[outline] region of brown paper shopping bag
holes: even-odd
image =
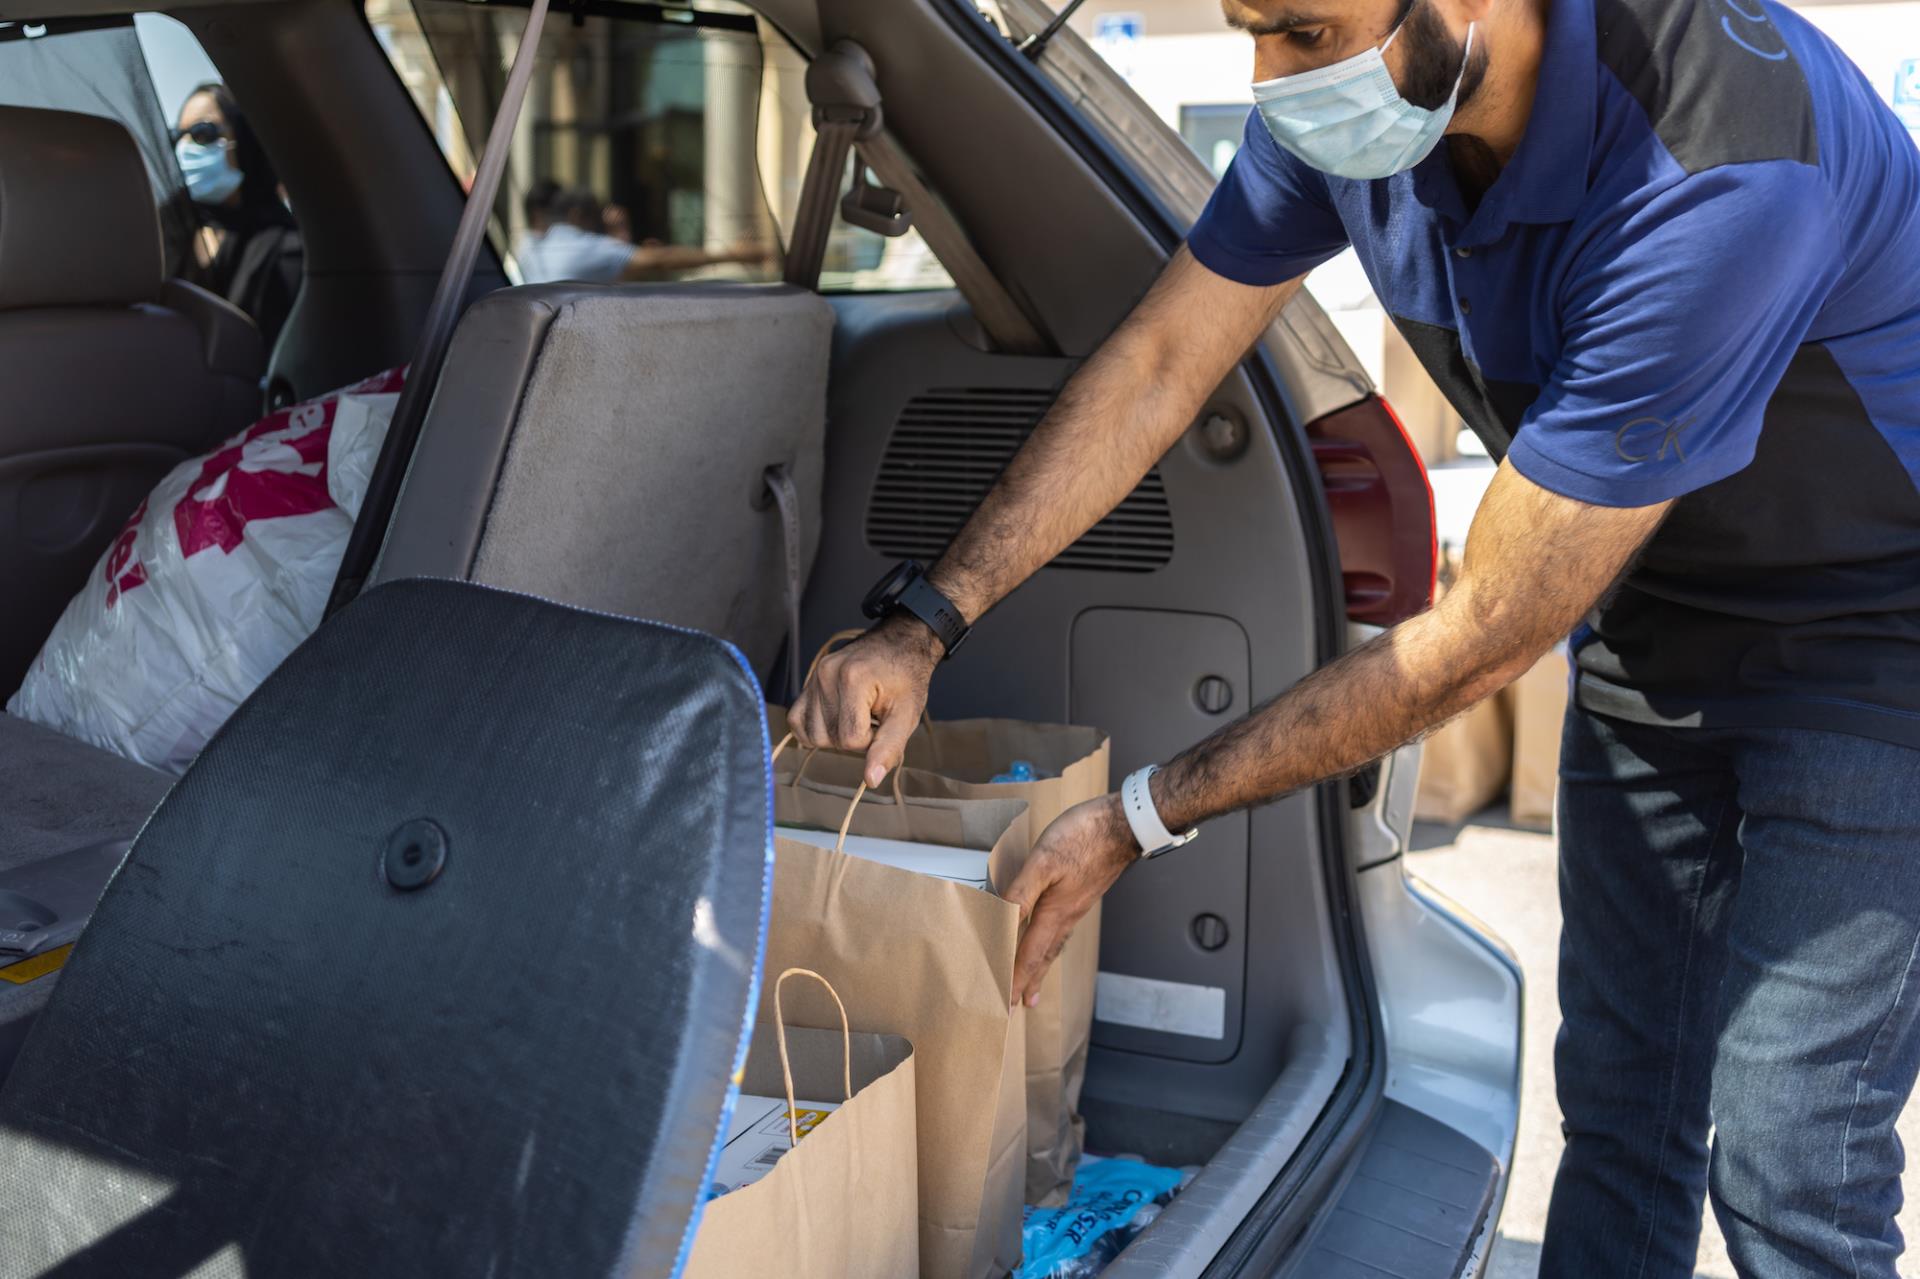
[[[934,721],[923,715],[921,728],[909,739],[895,782],[908,797],[1023,800],[1028,804],[1027,843],[1030,849],[1054,820],[1073,805],[1107,794],[1111,786],[1109,737],[1095,728],[991,718]],[[1078,925],[1042,984],[1040,1002],[1025,1012],[1027,1125],[1026,1203],[1053,1206],[1066,1203],[1082,1146],[1084,1126],[1077,1114],[1090,1042],[1099,954],[1100,908],[1098,903]],[[856,787],[865,766],[861,756],[823,751],[810,755],[789,751],[777,763],[779,781],[804,776],[833,786]],[[1047,776],[1028,782],[995,783],[991,779],[1006,772],[1014,760],[1026,760]],[[832,635],[814,659],[814,665],[833,647],[864,632],[853,630]],[[786,732],[784,708],[769,708],[768,720],[777,738]]]
[[[1094,728],[1003,719],[972,719],[925,722],[908,742],[905,766],[892,779],[907,797],[1026,801],[1028,846],[1066,809],[1109,792],[1109,738]],[[1083,1126],[1076,1112],[1089,1050],[1099,950],[1100,911],[1097,904],[1079,924],[1042,984],[1040,1003],[1025,1013],[1027,1122],[1026,1203],[1052,1205],[1066,1202],[1081,1149]],[[841,788],[857,787],[865,766],[861,756],[827,751],[807,753],[788,750],[776,764],[776,781],[788,784],[799,778]],[[1016,760],[1026,760],[1048,775],[1029,782],[992,782]],[[769,724],[784,725],[784,714],[770,709]]]
[[[791,1279],[907,1279],[918,1274],[917,1176],[914,1057],[910,1042],[896,1035],[852,1031],[839,995],[820,973],[789,967],[773,983],[774,1020],[757,1025],[740,1087],[743,1094],[787,1098],[786,1120],[793,1144],[764,1178],[707,1203],[684,1274],[685,1279],[741,1279],[746,1276],[782,1276]],[[840,1012],[839,1030],[789,1027],[782,1011],[781,987],[792,976],[814,977]],[[845,1102],[803,1138],[792,1122],[796,1098]]]
[[[775,886],[766,962],[770,971],[801,965],[825,974],[848,1001],[856,1028],[902,1034],[914,1044],[917,1088],[921,1272],[928,1279],[986,1279],[1010,1272],[1019,1263],[1024,1154],[1023,1039],[1018,1011],[1009,1009],[1018,909],[987,892],[785,839],[776,839]],[[810,785],[775,787],[776,819],[782,824],[987,850],[994,884],[1008,883],[1025,855],[1024,806],[1016,801],[917,800],[891,795],[861,803],[863,786],[850,792]],[[792,1021],[818,1027],[834,1012],[823,996],[797,990]]]

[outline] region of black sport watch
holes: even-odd
[[[928,581],[923,565],[909,558],[895,566],[869,591],[862,604],[862,612],[869,619],[879,621],[897,610],[904,610],[924,623],[942,643],[945,657],[951,658],[972,631],[958,609]]]

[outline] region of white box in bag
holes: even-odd
[[[741,1094],[708,1196],[722,1195],[752,1183],[767,1175],[792,1145],[785,1099]],[[795,1103],[795,1123],[802,1139],[843,1103],[800,1100]],[[742,1116],[753,1116],[751,1122],[741,1123]]]
[[[849,834],[841,851],[848,855],[991,892],[989,851]],[[777,836],[832,850],[836,848],[839,838],[836,832],[812,830],[781,825],[776,827]]]

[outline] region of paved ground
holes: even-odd
[[[1514,1170],[1498,1243],[1492,1256],[1489,1279],[1534,1279],[1538,1270],[1538,1255],[1552,1175],[1560,1153],[1559,1115],[1553,1094],[1551,1049],[1559,1020],[1554,997],[1559,916],[1552,841],[1547,835],[1507,828],[1502,813],[1491,812],[1461,828],[1417,825],[1409,869],[1489,923],[1519,955],[1528,980],[1524,1037],[1525,1063],[1521,1122]],[[1722,1238],[1708,1211],[1696,1272],[1701,1279],[1735,1279]],[[1920,1185],[1916,1183],[1899,1221],[1908,1241],[1920,1240]],[[1907,1149],[1920,1151],[1920,1108],[1909,1108],[1899,1127]]]

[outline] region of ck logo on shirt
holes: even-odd
[[[1614,442],[1618,457],[1629,463],[1666,460],[1670,453],[1675,460],[1686,461],[1680,440],[1680,432],[1689,424],[1684,421],[1669,422],[1656,417],[1640,417],[1625,423],[1616,433]]]
[[[1789,56],[1789,51],[1758,0],[1718,0],[1719,6],[1729,12],[1721,13],[1720,26],[1726,36],[1749,53],[1768,61],[1783,61]]]

